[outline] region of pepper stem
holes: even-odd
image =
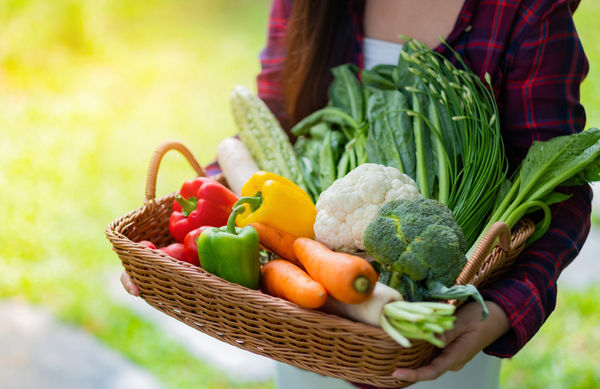
[[[245,211],[245,208],[243,204],[239,204],[241,205],[234,206],[232,211],[230,215],[229,216],[226,228],[227,232],[232,234],[237,235],[237,232],[235,228],[235,224],[237,216]]]
[[[187,216],[197,208],[198,201],[196,197],[192,196],[187,199],[182,196],[178,194],[174,197],[177,202],[182,208],[182,214],[187,217]]]
[[[250,206],[250,210],[253,212],[257,210],[262,204],[263,200],[262,193],[258,192],[252,196],[241,197],[233,206],[234,210],[238,205],[244,204],[248,204]]]
[[[249,196],[240,198],[233,206],[231,214],[229,216],[227,224],[226,229],[228,233],[237,234],[235,227],[236,217],[246,211],[244,204],[249,204],[251,212],[255,211],[262,205],[263,199],[261,192],[257,192],[254,196]]]

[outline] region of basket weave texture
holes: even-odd
[[[176,142],[169,142],[162,145],[155,151],[148,172],[145,205],[117,219],[107,226],[105,232],[126,271],[140,289],[141,297],[153,307],[200,331],[227,343],[248,351],[313,372],[354,382],[383,387],[405,387],[411,384],[392,378],[391,373],[397,367],[413,368],[428,363],[440,350],[423,341],[414,341],[411,348],[402,348],[381,329],[316,310],[305,309],[287,301],[231,283],[188,263],[179,261],[157,250],[152,250],[136,241],[151,240],[159,247],[173,242],[167,227],[175,193],[158,199],[154,198],[157,171],[162,157],[168,150],[179,150],[201,176],[205,174],[186,147]],[[498,278],[513,264],[535,227],[531,221],[522,220],[511,233],[504,223],[493,226],[479,245],[457,280],[458,284],[472,283],[481,286]],[[492,249],[497,237],[500,243]]]

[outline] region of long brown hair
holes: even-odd
[[[287,53],[283,76],[285,103],[291,126],[307,115],[327,104],[327,90],[332,78],[330,68],[343,63],[349,62],[354,42],[350,39],[349,31],[352,21],[349,9],[349,0],[295,0],[287,29]]]

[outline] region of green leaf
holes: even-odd
[[[322,123],[335,124],[341,126],[347,125],[353,128],[359,128],[361,124],[343,110],[337,107],[329,106],[314,112],[303,119],[294,126],[291,131],[296,136],[307,135],[315,125]]]
[[[373,92],[381,90],[393,90],[397,89],[397,87],[393,80],[392,75],[395,67],[392,65],[387,65],[378,65],[370,69],[364,69],[361,74],[361,79],[363,88],[367,89]]]
[[[559,192],[554,191],[550,193],[541,198],[540,201],[546,204],[546,205],[550,205],[564,201],[571,197],[571,196],[572,195]]]
[[[408,102],[406,96],[398,90],[391,91],[379,91],[370,96],[368,103],[368,122],[370,126],[366,141],[366,148],[369,161],[397,168],[414,179],[416,174],[415,149],[412,121],[407,112],[408,108]]]
[[[350,115],[356,122],[360,123],[363,121],[365,108],[362,87],[357,77],[359,69],[356,65],[350,64],[344,64],[331,69],[334,77],[329,89],[329,101],[332,106],[341,109]]]
[[[300,157],[299,160],[300,169],[307,186],[308,191],[313,201],[317,200],[321,191],[320,187],[318,185],[319,179],[316,170],[314,169],[312,161],[306,157]]]
[[[333,152],[331,144],[331,132],[328,132],[325,137],[321,145],[321,148],[319,156],[319,179],[321,190],[325,190],[335,181],[337,172],[336,165],[333,156]]]
[[[420,91],[424,88],[423,84],[419,81],[415,85],[412,97],[413,130],[414,134],[416,155],[416,179],[421,195],[426,198],[431,198],[433,191],[436,174],[436,162],[432,147],[431,136],[431,131],[425,120],[428,116],[428,102],[425,94]]]
[[[510,180],[511,179],[506,178],[501,184],[494,203],[493,208],[494,209],[498,208],[503,200],[505,199],[507,195],[509,195],[510,190],[513,184]]]
[[[600,156],[600,130],[593,128],[576,134],[556,137],[544,142],[533,142],[520,169],[520,177],[522,185],[519,191],[518,198],[539,199],[549,193],[562,183],[581,182],[589,178],[598,179]]]
[[[483,298],[475,286],[471,284],[463,285],[456,285],[449,288],[438,282],[434,281],[428,283],[429,298],[447,300],[454,299],[465,300],[471,297],[482,306],[482,321],[488,316],[489,312],[484,302]]]

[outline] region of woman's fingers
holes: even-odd
[[[428,365],[415,369],[397,369],[392,373],[393,377],[404,381],[413,382],[432,380],[436,379],[450,369],[450,364],[452,363],[451,356],[444,356],[444,351]]]
[[[445,332],[439,337],[446,346],[437,357],[432,360],[428,365],[413,369],[401,368],[394,371],[391,376],[405,381],[414,382],[436,379],[447,371],[458,371],[479,352],[508,330],[510,326],[502,309],[494,303],[487,302],[490,315],[485,321],[481,321],[481,309],[478,303],[468,303],[457,312],[457,318],[452,329]]]
[[[469,344],[468,337],[460,337],[460,333],[455,339],[451,340],[438,356],[432,360],[430,364],[416,369],[396,369],[392,375],[396,378],[406,381],[413,382],[432,380],[436,379],[447,371],[457,371],[479,351],[476,346]]]
[[[128,274],[124,271],[121,275],[120,279],[123,286],[128,293],[135,296],[140,296],[140,291],[136,284],[132,281]]]

